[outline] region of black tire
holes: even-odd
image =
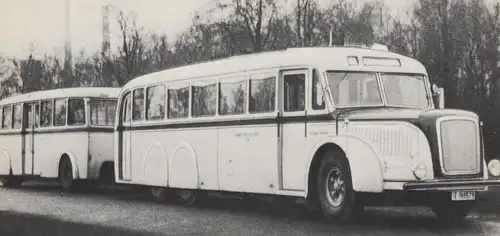
[[[357,198],[356,193],[353,189],[349,165],[346,158],[342,152],[332,150],[325,153],[321,161],[318,173],[317,186],[318,198],[321,209],[326,218],[331,222],[342,223],[349,223],[357,221],[364,211],[364,207]]]
[[[160,203],[166,203],[171,196],[172,195],[168,188],[163,187],[151,186],[150,188],[150,192],[154,200]]]
[[[73,168],[71,162],[68,158],[63,158],[61,161],[59,169],[59,181],[63,191],[68,192],[72,192],[76,190],[76,182],[78,182],[74,179],[73,172]]]
[[[443,193],[438,193],[432,198],[430,206],[435,215],[440,223],[446,225],[451,225],[461,223],[463,222],[468,214],[475,204],[477,200],[459,201],[452,201],[450,193],[447,192]]]
[[[188,206],[193,206],[199,203],[200,202],[200,198],[204,196],[200,191],[192,189],[179,189],[181,190],[177,190],[176,193],[175,192],[177,202],[178,202],[183,205]]]
[[[6,188],[17,188],[21,187],[23,181],[21,177],[17,176],[10,175],[8,176],[1,178],[2,186]]]

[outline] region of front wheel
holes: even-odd
[[[335,151],[329,151],[324,155],[319,168],[317,183],[318,197],[321,209],[328,220],[334,222],[347,223],[357,220],[364,210],[364,206],[357,199],[356,193],[353,188],[349,165],[343,153]]]
[[[440,223],[447,224],[452,224],[459,223],[464,220],[477,201],[473,200],[461,201],[452,201],[449,193],[438,193],[432,200],[430,206]]]

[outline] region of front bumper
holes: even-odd
[[[481,179],[460,179],[458,180],[427,180],[411,182],[408,182],[403,185],[403,189],[406,190],[457,190],[464,189],[462,190],[469,189],[484,189],[488,187],[496,186],[500,186],[500,179],[492,179],[494,180],[488,179],[489,180]]]

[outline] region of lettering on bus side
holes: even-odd
[[[234,137],[238,137],[236,138],[243,137],[247,138],[259,136],[261,134],[258,132],[238,132],[234,134]]]
[[[327,131],[312,131],[314,132],[309,132],[309,134],[315,136],[320,136],[327,135],[330,133]]]

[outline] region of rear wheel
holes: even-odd
[[[184,190],[179,190],[176,195],[177,195],[177,199],[179,200],[181,204],[185,205],[190,206],[194,205],[197,201],[198,195],[199,195],[197,191],[193,190],[192,190],[182,189]]]
[[[334,150],[326,152],[321,162],[318,173],[317,185],[318,197],[321,209],[324,214],[329,221],[334,222],[347,223],[357,220],[362,214],[365,208],[357,198],[356,193],[353,189],[349,166],[348,162],[343,153]]]
[[[76,180],[74,179],[73,172],[73,168],[71,162],[68,158],[63,158],[60,165],[59,170],[59,181],[63,191],[70,192],[74,191],[76,188]]]
[[[475,200],[461,201],[452,201],[451,198],[450,193],[446,192],[447,193],[437,193],[435,197],[433,197],[430,206],[440,223],[447,224],[452,224],[459,223],[465,220],[466,217],[470,211],[473,207],[476,201]]]
[[[151,195],[153,196],[154,200],[160,203],[166,203],[171,194],[168,188],[162,187],[152,186],[151,188],[150,186]]]

